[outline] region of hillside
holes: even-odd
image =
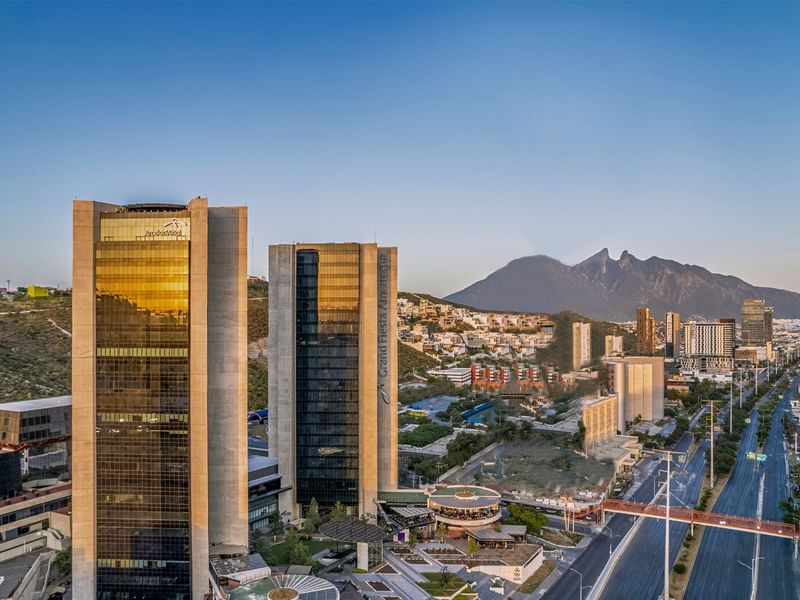
[[[34,300],[0,301],[0,382],[0,402],[21,400],[69,394],[71,390],[71,337],[65,332],[71,332],[71,295],[66,295]],[[252,281],[248,282],[248,342],[266,337],[268,328],[267,319],[267,285],[265,281]],[[248,359],[248,392],[249,404],[253,407],[266,407],[267,395],[267,366],[265,360]]]
[[[416,371],[422,375],[428,369],[439,366],[439,361],[416,349],[408,345],[398,341],[398,376],[402,378]]]
[[[572,324],[577,321],[592,322],[591,334],[592,360],[600,358],[605,352],[605,335],[623,335],[623,347],[626,352],[631,352],[635,350],[635,336],[614,323],[589,320],[574,312],[561,312],[550,316],[555,324],[554,339],[549,347],[537,350],[536,359],[538,363],[554,363],[563,372],[572,371]]]
[[[656,257],[640,260],[625,250],[617,260],[610,258],[607,248],[575,266],[569,266],[547,256],[540,255],[516,259],[484,279],[448,296],[447,300],[470,305],[482,309],[554,313],[560,311],[573,311],[599,320],[616,321],[634,320],[637,307],[648,306],[657,317],[668,311],[677,311],[683,315],[702,316],[708,318],[739,317],[743,300],[749,298],[764,298],[768,306],[774,306],[776,318],[800,318],[800,294],[780,289],[754,286],[736,277],[712,273],[705,268]]]
[[[0,301],[0,398],[0,402],[70,394],[71,385],[71,337],[61,329],[71,332],[71,296],[56,296],[37,300]]]

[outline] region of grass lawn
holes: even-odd
[[[442,578],[442,574],[438,572],[426,572],[421,574],[429,581],[417,583],[422,589],[433,596],[450,596],[462,588],[466,582],[455,574],[449,573],[446,574],[446,579],[443,586]]]
[[[271,566],[288,564],[288,552],[284,543],[283,542],[269,546],[271,547],[262,555],[266,562]],[[336,541],[323,541],[309,540],[301,542],[309,549],[309,554],[312,556],[323,550],[330,548],[336,549]],[[342,548],[345,546],[339,546]]]
[[[519,587],[517,591],[527,594],[533,593],[538,587],[555,568],[556,564],[554,561],[548,559],[543,562],[541,567]]]

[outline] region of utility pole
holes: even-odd
[[[670,510],[671,500],[670,483],[672,474],[671,465],[673,455],[677,455],[685,458],[686,454],[685,452],[666,450],[654,450],[653,452],[664,456],[667,463],[666,496],[665,531],[664,554],[664,579],[663,600],[669,600],[669,578],[671,570],[670,565],[669,544]],[[713,403],[711,405],[713,412]]]
[[[664,600],[669,600],[669,575],[670,571],[669,548],[669,530],[670,508],[670,486],[671,472],[670,468],[671,464],[671,453],[667,453],[667,460],[666,503],[665,534],[664,565]]]
[[[734,371],[731,371],[731,387],[729,409],[729,432],[732,437],[733,434],[733,391],[734,375]]]
[[[739,389],[739,406],[740,410],[742,408],[743,398],[743,387],[742,375],[740,374],[738,385]]]
[[[714,405],[713,401],[709,401],[710,413],[710,483],[710,488],[714,488],[714,438],[715,428],[714,409]]]

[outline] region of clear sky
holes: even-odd
[[[607,245],[614,257],[625,248],[641,258],[657,255],[740,276],[756,284],[800,290],[800,3],[754,2],[521,3],[437,2],[82,4],[0,3],[0,281],[70,285],[71,199],[88,198],[112,202],[179,201],[206,194],[211,204],[247,204],[254,247],[253,272],[265,275],[267,244],[297,241],[374,241],[399,247],[400,287],[443,295],[463,287],[519,256],[543,253],[573,264]]]

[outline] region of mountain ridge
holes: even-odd
[[[735,276],[714,273],[704,267],[655,256],[642,260],[625,249],[618,259],[612,259],[606,247],[582,261],[571,266],[549,256],[541,254],[513,259],[508,264],[461,290],[448,295],[444,299],[486,310],[508,310],[549,313],[571,310],[599,320],[626,321],[635,319],[635,308],[648,305],[657,317],[670,310],[686,315],[697,315],[712,319],[730,317],[739,319],[742,300],[749,298],[763,298],[768,306],[775,306],[775,318],[800,318],[800,293],[776,288],[755,286]]]

